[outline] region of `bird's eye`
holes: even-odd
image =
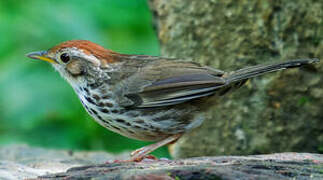
[[[69,62],[70,58],[69,54],[65,53],[61,54],[60,57],[61,61],[65,63]]]

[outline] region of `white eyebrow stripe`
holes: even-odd
[[[101,61],[93,55],[89,55],[85,53],[84,52],[82,49],[79,49],[75,47],[71,47],[73,48],[69,48],[71,53],[71,55],[75,56],[84,57],[84,59],[85,59],[93,63],[94,65],[99,67],[100,65],[101,67]]]

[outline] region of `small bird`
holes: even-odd
[[[236,71],[228,72],[207,67],[194,62],[177,59],[154,56],[121,54],[104,48],[98,44],[85,40],[70,40],[57,45],[46,51],[40,51],[27,54],[29,58],[37,59],[49,62],[73,88],[87,112],[103,127],[127,137],[145,141],[157,141],[157,143],[143,147],[131,153],[131,161],[140,161],[149,153],[162,146],[174,142],[185,133],[201,125],[204,119],[203,112],[206,112],[219,97],[243,85],[248,79],[268,72],[272,72],[284,69],[298,67],[320,61],[316,59],[299,59],[285,62],[247,67]]]

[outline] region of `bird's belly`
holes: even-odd
[[[95,120],[97,122],[104,127],[110,130],[130,138],[147,141],[155,141],[163,139],[171,135],[183,133],[200,125],[204,119],[202,114],[196,112],[195,107],[189,106],[182,107],[182,106],[147,109],[133,109],[129,110],[118,106],[111,98],[108,100],[97,100],[91,96],[84,95],[79,97],[85,109]]]
[[[155,141],[163,139],[171,135],[183,133],[198,126],[202,123],[203,119],[203,115],[198,115],[194,116],[194,119],[182,121],[180,116],[174,117],[169,117],[170,115],[168,113],[174,114],[174,112],[165,112],[161,111],[156,113],[152,115],[133,110],[120,113],[116,113],[104,114],[100,113],[91,115],[98,123],[110,130],[130,138],[147,141]]]
[[[165,138],[171,135],[183,133],[198,126],[202,123],[204,115],[199,114],[192,114],[190,117],[184,114],[179,113],[175,110],[162,110],[148,113],[143,110],[137,111],[139,110],[106,110],[103,112],[93,106],[89,105],[87,111],[95,120],[97,122],[104,127],[112,131],[133,139],[148,141],[157,141]],[[189,117],[189,119],[183,119],[183,117]]]

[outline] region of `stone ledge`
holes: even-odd
[[[104,164],[104,162],[113,159],[123,159],[127,158],[127,153],[119,155],[112,155],[102,152],[75,152],[60,150],[50,150],[30,147],[23,145],[14,145],[0,148],[0,179],[23,179],[30,178],[46,180],[59,179],[104,179],[114,178],[117,179],[238,179],[287,179],[291,178],[302,179],[323,179],[323,154],[299,153],[281,153],[265,155],[238,156],[200,157],[186,159],[174,160],[147,161],[135,163],[122,163]]]
[[[293,178],[308,179],[312,178],[323,179],[323,155],[304,153],[281,153],[279,154],[247,156],[232,156],[210,157],[201,157],[179,160],[157,161],[134,163],[104,164],[95,165],[72,168],[63,173],[52,174],[40,177],[39,179],[81,179],[85,178],[112,179],[159,179],[157,178],[164,179],[284,179]]]

